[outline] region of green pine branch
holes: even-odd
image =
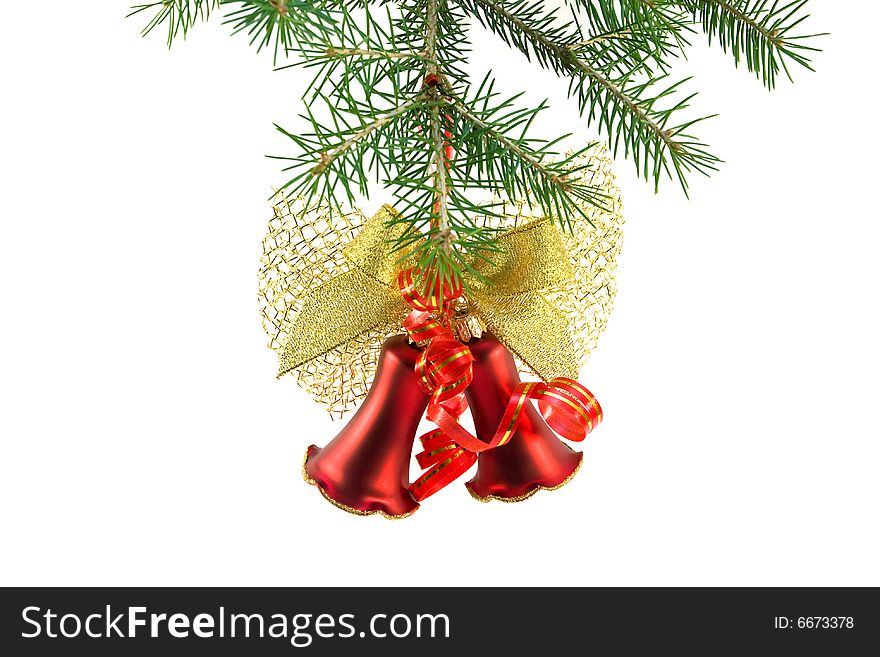
[[[212,12],[218,8],[221,0],[161,0],[154,2],[134,5],[127,17],[133,16],[143,13],[148,14],[148,21],[142,31],[144,37],[160,27],[164,27],[166,31],[166,40],[169,47],[178,36],[185,38],[190,29],[198,22],[209,18]]]
[[[688,173],[695,172],[705,174],[717,168],[718,158],[710,154],[707,146],[689,132],[692,126],[710,117],[679,119],[679,115],[688,108],[694,94],[675,97],[685,80],[669,82],[667,75],[653,73],[648,61],[661,52],[653,39],[641,40],[640,53],[621,74],[619,61],[606,62],[602,57],[587,58],[595,54],[571,31],[570,25],[554,22],[555,12],[543,13],[543,0],[461,0],[475,9],[484,26],[502,36],[514,32],[519,36],[510,43],[529,56],[533,56],[545,67],[570,80],[569,90],[590,122],[596,121],[609,140],[613,151],[631,157],[640,173],[658,188],[662,177],[676,178],[684,191],[688,190]]]
[[[301,126],[279,129],[294,152],[279,156],[289,177],[282,190],[312,203],[350,205],[379,185],[392,191],[399,214],[390,221],[405,228],[391,247],[436,276],[423,278],[426,288],[472,271],[472,258],[491,258],[497,234],[478,219],[496,212],[479,194],[525,200],[572,232],[578,230],[586,206],[605,206],[603,194],[584,181],[582,157],[591,146],[571,154],[561,155],[559,145],[568,135],[544,141],[530,134],[547,103],[524,107],[521,94],[500,94],[490,74],[474,87],[467,74],[471,52],[467,26],[473,18],[516,50],[568,81],[569,93],[588,122],[595,125],[615,153],[632,160],[640,174],[658,189],[661,179],[673,179],[687,194],[692,174],[710,174],[721,162],[694,132],[708,116],[690,111],[695,96],[672,71],[698,31],[742,63],[771,90],[794,63],[810,70],[816,35],[804,34],[807,0],[567,0],[570,15],[537,0],[192,0],[166,0],[133,6],[132,14],[148,16],[145,33],[164,27],[169,45],[199,22],[220,13],[233,32],[245,34],[256,48],[273,48],[276,59],[290,55],[287,67],[307,68],[313,76],[305,94]]]
[[[199,22],[207,20],[222,7],[225,11],[223,23],[231,26],[233,34],[245,33],[258,52],[265,47],[273,46],[275,61],[294,47],[298,41],[315,37],[319,33],[332,29],[335,23],[332,13],[335,5],[331,2],[324,3],[307,0],[161,0],[133,6],[128,17],[144,13],[150,16],[141,34],[146,35],[159,28],[164,27],[169,48],[178,37],[185,39],[191,29]]]
[[[793,63],[813,71],[809,55],[820,50],[812,44],[815,38],[825,34],[800,34],[797,30],[810,15],[803,12],[808,0],[796,0],[784,3],[761,0],[687,0],[679,4],[693,14],[694,20],[699,23],[711,42],[716,39],[723,51],[732,53],[737,66],[744,59],[749,71],[754,73],[768,89],[773,89],[781,71],[792,81],[789,65]]]

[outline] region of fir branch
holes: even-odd
[[[546,104],[521,108],[518,95],[501,98],[489,76],[473,91],[465,71],[469,46],[465,26],[471,16],[522,53],[569,81],[569,91],[589,123],[595,122],[614,152],[632,158],[640,174],[658,186],[662,177],[676,179],[687,194],[690,173],[709,174],[720,162],[690,130],[708,117],[685,118],[693,95],[682,92],[686,79],[676,81],[668,74],[675,60],[683,55],[696,25],[772,88],[792,61],[810,69],[809,53],[817,51],[798,30],[805,19],[806,0],[566,0],[573,12],[570,19],[538,0],[356,0],[163,0],[134,6],[132,14],[151,13],[145,33],[164,25],[169,43],[218,10],[225,10],[225,23],[248,36],[257,49],[274,45],[275,55],[297,55],[290,65],[312,68],[315,74],[304,95],[306,128],[290,131],[277,127],[297,148],[285,157],[290,177],[283,191],[328,203],[355,202],[355,195],[368,195],[370,179],[392,188],[400,214],[390,220],[407,228],[391,247],[415,258],[428,286],[471,270],[470,258],[492,252],[495,233],[474,219],[494,211],[471,196],[476,189],[530,202],[571,231],[587,205],[603,206],[605,199],[578,174],[586,149],[561,158],[555,146],[568,135],[549,141],[531,138],[528,131]]]
[[[667,70],[670,60],[681,54],[688,44],[687,35],[691,30],[687,13],[673,0],[569,0],[582,13],[587,24],[587,36],[575,48],[589,48],[594,51],[592,57],[595,61],[599,55],[598,48],[604,49],[604,59],[611,65],[616,59],[622,73],[633,67],[646,57],[661,70]],[[573,14],[578,17],[579,11]]]
[[[246,33],[250,38],[250,45],[256,45],[258,51],[274,43],[274,59],[292,49],[298,41],[314,37],[318,34],[330,30],[334,25],[334,0],[327,0],[327,9],[322,9],[319,5],[323,0],[160,0],[133,6],[129,17],[145,12],[153,12],[142,32],[145,36],[163,24],[166,28],[166,40],[169,48],[178,36],[185,38],[197,22],[208,19],[222,7],[227,10],[222,23],[232,26],[233,34]]]
[[[308,0],[220,0],[223,5],[239,5],[238,9],[230,10],[226,15],[223,23],[232,26],[233,34],[244,33],[249,36],[251,45],[256,44],[258,52],[274,42],[274,52],[273,59],[276,63],[280,54],[285,54],[294,47],[298,41],[313,37],[318,33],[332,28],[334,21],[330,14],[318,8]]]
[[[337,104],[350,108],[366,103],[366,113],[376,114],[377,102],[386,111],[396,106],[419,91],[424,74],[424,45],[420,34],[417,39],[405,38],[395,30],[396,22],[386,7],[384,24],[377,20],[376,14],[366,13],[360,22],[344,11],[340,12],[335,29],[298,43],[299,60],[290,65],[317,69],[303,96],[310,103],[322,97],[332,97]]]
[[[179,35],[185,38],[188,32],[197,22],[208,19],[212,11],[218,8],[221,0],[161,0],[133,6],[127,18],[145,12],[153,13],[142,31],[142,35],[146,36],[160,26],[165,25],[167,45],[170,47],[175,39]]]
[[[300,195],[310,201],[320,194],[323,200],[339,204],[338,193],[340,187],[345,191],[345,201],[354,202],[354,190],[362,194],[368,194],[368,168],[365,164],[366,155],[371,152],[388,175],[391,170],[386,160],[387,154],[400,139],[396,123],[407,123],[408,116],[427,106],[425,96],[420,94],[402,105],[369,121],[356,114],[334,106],[332,99],[324,98],[326,107],[330,114],[332,127],[325,127],[325,121],[316,119],[309,106],[305,117],[312,126],[313,132],[292,133],[277,125],[276,129],[296,144],[301,152],[294,156],[272,156],[273,158],[293,162],[283,170],[296,172],[279,190],[292,195]],[[358,117],[360,125],[351,125],[346,116]]]
[[[463,135],[459,147],[467,152],[472,145],[474,135],[485,144],[493,141],[513,162],[515,168],[524,168],[528,175],[519,177],[513,167],[497,177],[509,198],[516,198],[520,195],[525,196],[524,200],[537,202],[546,214],[557,219],[564,225],[570,225],[568,221],[576,215],[588,219],[580,206],[580,202],[601,206],[604,199],[596,189],[580,187],[571,175],[572,171],[557,163],[551,166],[545,162],[547,153],[533,150],[524,139],[515,139],[505,134],[472,111],[464,100],[451,92],[451,107],[460,118],[477,130],[473,135]],[[482,164],[488,180],[494,177],[486,169],[490,166],[502,166],[504,159],[496,152],[464,160],[463,166]],[[543,109],[543,105],[533,110],[519,110],[507,115],[507,130],[531,122],[535,115]],[[488,114],[499,113],[499,107],[489,109]],[[512,104],[512,98],[503,105]]]
[[[325,172],[330,165],[338,158],[343,155],[350,149],[367,138],[373,133],[383,128],[397,118],[413,110],[424,97],[418,95],[415,99],[382,116],[374,121],[364,126],[337,146],[321,154],[319,160],[311,170],[311,175],[319,175]]]
[[[446,157],[446,141],[439,107],[435,106],[430,109],[430,120],[432,155],[432,161],[434,184],[436,188],[436,204],[435,211],[438,223],[438,246],[448,257],[453,251],[452,243],[454,236],[451,228],[448,203],[449,191],[447,170],[449,163]]]
[[[343,57],[375,57],[387,59],[407,59],[411,58],[420,59],[426,59],[425,53],[405,52],[395,52],[386,50],[364,49],[355,49],[330,47],[326,49],[325,54],[328,58]]]
[[[439,8],[440,0],[427,0],[426,6],[425,31],[425,47],[424,51],[426,59],[430,60],[425,69],[427,75],[436,75],[440,69],[435,63],[437,56],[437,45],[439,34]]]
[[[700,23],[710,42],[716,37],[722,50],[731,52],[737,65],[744,58],[749,71],[754,73],[768,89],[774,89],[780,70],[792,81],[788,63],[795,63],[809,70],[813,70],[808,53],[819,52],[818,48],[808,45],[803,41],[825,35],[821,34],[792,34],[810,15],[802,13],[808,0],[796,0],[783,4],[776,2],[769,6],[768,0],[684,0],[680,4],[692,13],[695,21]]]
[[[569,46],[573,50],[577,50],[583,48],[608,42],[614,40],[623,40],[633,36],[633,31],[629,28],[625,28],[617,31],[599,34],[585,39]]]
[[[458,0],[479,20],[482,25],[496,34],[509,45],[515,47],[529,58],[534,55],[541,65],[552,69],[559,73],[564,73],[567,69],[565,62],[570,56],[569,49],[580,41],[572,23],[561,24],[557,20],[557,10],[547,11],[543,0],[514,0],[510,2],[491,0]]]
[[[457,277],[450,266],[453,256],[455,235],[452,229],[449,208],[449,186],[447,151],[447,138],[439,106],[430,108],[429,118],[431,161],[434,195],[431,212],[436,221],[436,234],[430,239],[421,259],[421,286],[427,295],[433,294],[438,281],[442,284]],[[440,31],[440,0],[427,0],[425,23],[425,93],[434,101],[442,101],[441,90],[447,84],[441,76],[440,67],[437,62]]]
[[[687,107],[692,95],[663,108],[657,104],[672,95],[685,80],[674,83],[655,93],[650,93],[666,75],[648,76],[640,81],[638,75],[646,72],[643,58],[624,75],[615,75],[617,67],[596,65],[584,60],[585,53],[582,46],[566,28],[549,22],[540,9],[544,6],[540,0],[529,5],[529,0],[516,0],[512,3],[504,3],[499,0],[460,0],[471,5],[484,17],[483,24],[497,33],[517,32],[521,38],[513,43],[527,54],[534,54],[542,65],[571,80],[569,92],[578,98],[581,111],[605,129],[614,152],[622,148],[624,153],[633,157],[636,167],[647,180],[653,180],[656,190],[663,175],[676,178],[687,195],[688,188],[687,174],[692,171],[704,174],[716,169],[719,160],[707,152],[707,147],[685,131],[695,124],[710,117],[704,117],[670,125],[672,117]]]

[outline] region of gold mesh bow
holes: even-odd
[[[408,310],[394,284],[396,272],[409,264],[399,262],[387,243],[401,227],[385,225],[395,212],[387,205],[369,220],[358,210],[343,214],[326,207],[305,208],[301,201],[278,200],[265,240],[260,272],[260,306],[270,345],[280,356],[279,376],[291,372],[306,391],[336,416],[352,409],[366,394],[375,372],[381,345],[385,338],[399,333]],[[490,254],[491,262],[475,261],[475,267],[489,282],[471,276],[464,281],[471,312],[517,356],[524,370],[545,379],[561,376],[576,377],[608,320],[616,291],[614,275],[622,242],[622,205],[606,148],[598,144],[588,158],[589,167],[579,174],[607,195],[606,211],[591,205],[583,208],[593,224],[578,223],[573,234],[562,233],[550,220],[535,214],[525,202],[502,203],[499,217],[481,218],[484,223],[503,230],[498,239],[499,252]]]

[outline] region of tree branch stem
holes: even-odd
[[[375,131],[380,129],[398,117],[412,110],[424,100],[424,94],[420,93],[411,100],[363,127],[332,149],[321,154],[319,162],[311,170],[312,175],[318,175],[322,173],[339,157]]]
[[[729,13],[751,29],[754,29],[776,47],[781,46],[778,32],[768,30],[742,11],[724,0],[705,0],[705,2],[712,4]]]
[[[382,50],[364,49],[354,49],[331,47],[326,50],[325,54],[329,57],[380,57],[390,59],[406,59],[411,58],[418,59],[426,57],[424,53],[408,52],[395,52]]]
[[[504,135],[492,129],[483,121],[472,113],[459,97],[452,95],[452,105],[459,115],[476,127],[484,131],[487,136],[501,144],[544,178],[553,184],[565,188],[565,179],[547,169],[541,161],[523,149],[517,144]]]
[[[452,232],[448,206],[448,185],[446,153],[446,138],[439,107],[435,106],[431,109],[430,120],[430,129],[432,152],[433,175],[437,192],[435,212],[437,216],[438,240],[440,249],[448,256],[452,253],[454,236]],[[427,0],[427,10],[425,26],[425,54],[427,61],[425,69],[426,79],[430,76],[437,77],[439,73],[439,67],[437,63],[437,45],[439,37],[439,10],[440,0]],[[425,88],[433,100],[441,100],[439,85],[434,84]]]
[[[533,28],[520,18],[492,0],[472,0],[477,4],[509,21],[530,38],[555,56],[563,67],[587,77],[616,98],[652,133],[670,150],[676,151],[680,148],[674,137],[649,116],[645,110],[641,107],[610,79],[578,58],[575,51],[577,45],[566,46],[556,43],[540,31]]]

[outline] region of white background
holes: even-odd
[[[872,76],[876,49],[866,30],[880,19],[874,3],[860,3],[858,18],[827,0],[812,0],[812,30],[833,32],[816,58],[817,75],[799,71],[773,95],[719,51],[697,47],[678,72],[696,74],[697,112],[722,114],[699,132],[727,162],[711,180],[694,180],[690,202],[670,184],[656,197],[624,160],[618,163],[628,222],[616,312],[582,379],[599,397],[607,419],[584,445],[585,465],[571,485],[520,504],[479,504],[458,484],[442,491],[405,522],[356,517],[335,510],[299,478],[302,453],[309,443],[325,444],[340,429],[289,380],[275,381],[276,356],[266,347],[257,312],[256,273],[271,187],[284,181],[277,162],[262,157],[290,150],[271,122],[295,128],[303,77],[296,71],[273,72],[270,55],[258,55],[215,20],[167,52],[161,34],[140,39],[141,20],[124,20],[126,1],[77,6],[34,22],[6,15],[0,26],[2,97],[0,104],[0,282],[2,286],[0,508],[0,583],[122,585],[492,585],[880,585],[878,382],[877,136]],[[474,52],[511,93],[528,87],[531,102],[549,95],[554,107],[542,122],[552,132],[569,125],[580,142],[594,136],[564,97],[565,85],[481,31],[474,31]]]

